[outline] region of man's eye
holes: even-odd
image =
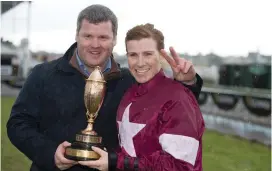
[[[107,40],[109,38],[106,36],[101,36],[100,38],[104,40]]]

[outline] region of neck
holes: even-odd
[[[87,66],[88,72],[92,73],[90,72],[94,72],[92,71],[94,70],[96,66],[90,66],[85,64],[86,68]],[[101,69],[101,71],[105,71],[104,70],[106,66],[107,62],[106,60],[103,64],[99,65],[98,65]]]
[[[87,69],[89,73],[93,72],[95,68],[97,65],[95,66],[89,65],[84,62],[84,60],[82,60],[80,53],[77,49],[76,52],[77,56],[81,62],[85,67],[85,69]],[[103,62],[103,63],[98,65],[101,69],[101,71],[104,71],[106,68],[108,60],[111,60],[109,59],[105,59],[107,60]]]

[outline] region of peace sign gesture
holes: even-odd
[[[170,47],[169,49],[172,57],[170,57],[164,49],[160,50],[162,55],[170,65],[173,71],[174,77],[177,81],[179,81],[190,84],[193,84],[196,76],[196,72],[191,62],[185,59],[180,57],[176,52],[173,47]]]

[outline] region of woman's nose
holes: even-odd
[[[144,60],[143,56],[139,56],[137,63],[137,64],[139,67],[144,66],[145,63]]]

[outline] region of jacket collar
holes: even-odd
[[[77,47],[77,43],[76,42],[70,46],[63,56],[60,63],[58,65],[58,69],[64,72],[71,73],[77,73],[79,72],[86,77],[80,70],[76,62],[76,60],[75,51]],[[120,66],[114,59],[113,55],[111,55],[111,68],[109,72],[104,73],[104,76],[106,80],[109,80],[118,77],[120,77],[121,73]]]

